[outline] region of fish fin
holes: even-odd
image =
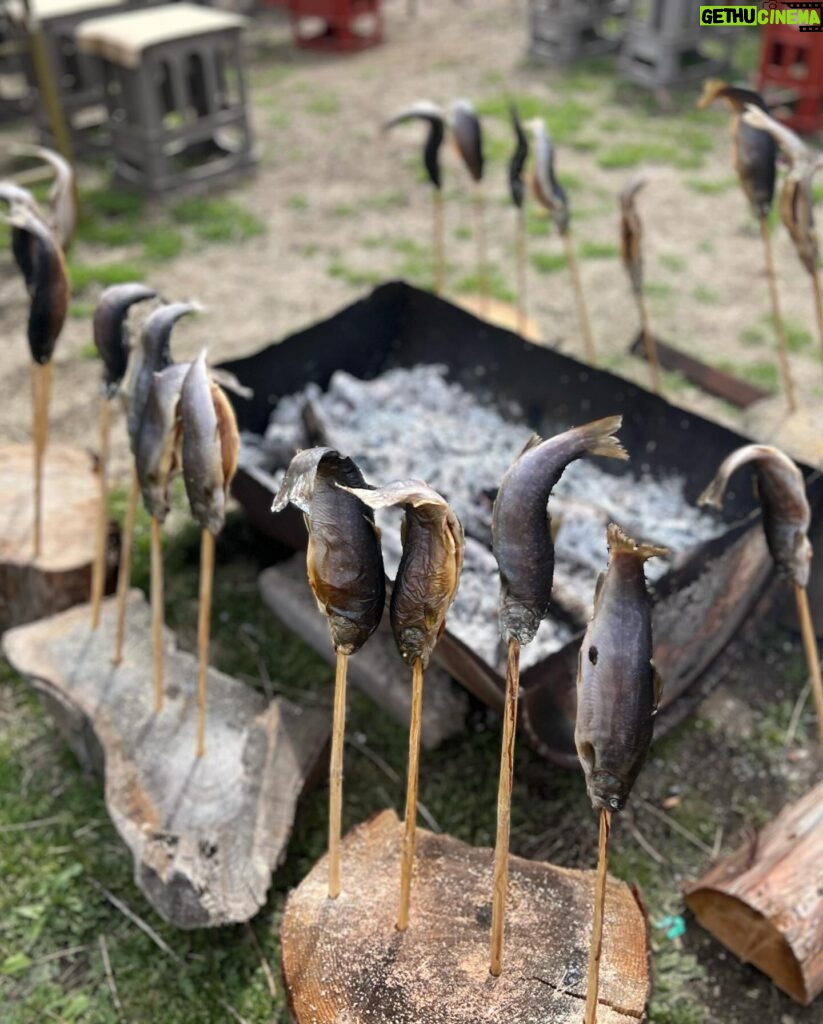
[[[607,530],[608,547],[611,554],[622,552],[636,555],[644,561],[652,557],[668,555],[668,548],[644,543],[639,544],[631,538],[615,523],[610,523]]]
[[[724,475],[719,473],[711,482],[700,495],[697,500],[697,504],[701,507],[710,506],[719,510],[722,509],[723,499],[726,487],[727,479]]]
[[[538,433],[533,433],[519,454],[518,458],[527,452],[543,443],[543,439]]]
[[[652,670],[653,677],[654,709],[654,713],[656,714],[661,702],[664,684],[663,679],[653,660],[650,663]]]
[[[593,606],[595,610],[596,610],[602,590],[605,580],[607,575],[605,571],[601,571],[598,575],[596,582],[594,595]]]
[[[609,417],[586,424],[577,428],[578,433],[582,435],[585,450],[591,454],[623,460],[628,460],[629,456],[618,439],[613,435],[622,425],[622,416],[618,415]]]

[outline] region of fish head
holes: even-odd
[[[611,812],[620,812],[624,807],[628,797],[627,787],[624,781],[612,773],[602,769],[596,769],[587,775],[587,791],[593,807]]]
[[[799,586],[804,588],[808,585],[813,554],[813,547],[805,531],[798,529],[795,533],[793,546],[792,565],[792,580]]]
[[[696,105],[698,109],[704,109],[712,105],[717,99],[722,97],[725,91],[729,89],[729,83],[724,80],[715,78],[710,78],[704,84],[703,91]]]

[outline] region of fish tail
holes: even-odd
[[[594,455],[624,460],[628,460],[629,456],[619,440],[614,434],[622,425],[622,416],[616,415],[586,424],[577,428],[577,432],[581,438],[584,450]]]
[[[650,544],[638,543],[627,535],[616,523],[610,523],[607,531],[608,547],[611,554],[619,552],[635,555],[643,561],[653,557],[664,556],[669,553],[667,548]]]
[[[699,496],[696,503],[701,507],[709,506],[721,510],[728,477],[723,473],[718,473],[717,475]]]

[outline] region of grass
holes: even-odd
[[[255,216],[239,204],[229,199],[219,198],[194,197],[178,202],[172,206],[170,211],[172,218],[176,223],[190,227],[199,239],[209,242],[238,242],[263,234],[265,230],[264,224]]]
[[[606,243],[587,241],[579,242],[578,249],[578,255],[583,259],[593,260],[612,259],[617,259],[619,255],[619,250],[617,246],[611,243]]]
[[[659,257],[659,262],[661,266],[674,273],[679,273],[686,269],[686,262],[684,258],[674,253],[662,253]]]
[[[332,92],[321,92],[311,97],[305,104],[305,111],[310,114],[326,117],[339,113],[340,109],[340,102],[336,95]]]
[[[708,305],[714,305],[719,304],[722,300],[722,296],[714,290],[703,285],[699,285],[693,291],[692,295],[695,301],[701,304]]]
[[[514,102],[522,122],[534,118],[543,118],[550,136],[558,143],[568,142],[575,138],[591,119],[595,109],[590,105],[582,102],[577,97],[550,102],[533,94],[520,93],[510,97],[502,92],[477,102],[476,109],[480,117],[490,117],[504,120],[508,123],[510,118],[509,109],[510,101]]]
[[[326,272],[330,277],[340,280],[353,287],[358,288],[377,285],[384,280],[384,275],[379,271],[372,271],[350,267],[339,258],[335,258],[329,265]]]
[[[70,280],[74,294],[81,294],[94,285],[103,288],[111,285],[144,280],[148,269],[144,264],[130,261],[96,263],[92,264],[79,263],[71,260],[68,267]]]
[[[530,255],[531,264],[540,274],[550,274],[566,268],[567,262],[565,254],[557,253],[535,252]]]
[[[686,180],[686,184],[689,189],[697,194],[708,195],[718,195],[723,194],[734,189],[738,184],[735,178],[727,178],[712,180],[707,180],[691,178]]]
[[[515,302],[515,293],[498,267],[491,266],[487,268],[486,282],[488,295],[503,302],[511,303]],[[455,287],[458,294],[480,295],[483,283],[478,272],[474,272],[461,277],[457,282]]]

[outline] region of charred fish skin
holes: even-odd
[[[51,360],[56,343],[64,324],[69,304],[69,283],[65,260],[62,250],[46,224],[27,207],[15,206],[9,219],[11,225],[30,237],[32,258],[30,287],[31,302],[28,325],[28,340],[33,360],[43,366]]]
[[[410,107],[402,111],[390,119],[384,126],[384,130],[389,130],[398,125],[417,119],[426,122],[429,128],[424,149],[424,163],[430,182],[436,189],[440,190],[442,186],[442,180],[439,155],[445,135],[445,115],[439,107],[429,101],[418,101]]]
[[[465,99],[458,99],[452,104],[451,113],[452,132],[457,149],[472,178],[476,182],[481,182],[484,171],[484,158],[482,132],[482,126],[471,102]]]
[[[183,382],[192,364],[172,364],[162,371],[154,374],[139,434],[135,462],[138,480],[145,505],[150,515],[161,523],[165,522],[169,509],[169,484],[174,473],[180,467],[182,434],[179,413],[179,405]]]
[[[11,251],[16,264],[24,280],[27,293],[31,298],[33,293],[34,281],[34,241],[28,232],[12,225],[11,230]],[[11,211],[20,206],[27,207],[36,217],[45,220],[33,195],[30,191],[10,182],[0,182],[0,201],[7,203]]]
[[[130,345],[126,318],[132,304],[157,297],[154,289],[140,283],[133,282],[109,287],[102,294],[95,310],[93,322],[93,334],[94,342],[103,363],[104,375],[104,391],[109,400],[115,396],[126,373],[130,350]]]
[[[755,473],[762,510],[764,531],[769,550],[779,575],[804,589],[808,584],[813,550],[808,536],[811,514],[802,473],[793,461],[779,449],[766,445],[746,445],[731,453],[720,466],[714,479],[698,499],[698,505],[708,505],[720,509],[729,480],[743,465],[750,465]]]
[[[667,553],[665,549],[637,543],[626,536],[614,523],[608,527],[609,565],[599,582],[593,616],[586,631],[580,650],[577,685],[577,713],[575,743],[584,773],[589,797],[594,809],[615,812],[623,809],[648,752],[652,740],[654,719],[660,695],[660,685],[652,660],[651,602],[645,581],[644,564],[648,558]]]
[[[185,315],[201,311],[201,307],[195,303],[180,302],[164,305],[152,312],[145,322],[141,334],[140,344],[135,351],[132,369],[130,376],[127,400],[127,425],[132,452],[136,454],[136,450],[141,424],[154,374],[171,365],[170,339],[172,330],[177,321]]]
[[[635,296],[639,298],[643,290],[643,265],[642,244],[643,226],[636,204],[637,193],[649,180],[643,175],[634,175],[619,194],[621,213],[621,254],[623,263],[629,277]]]
[[[182,467],[185,486],[192,513],[203,529],[217,535],[224,526],[228,488],[236,466],[237,451],[239,446],[238,433],[231,406],[210,378],[206,366],[205,351],[191,365],[182,384],[179,407],[182,430]]]
[[[529,156],[529,147],[528,140],[522,125],[516,105],[512,102],[509,107],[510,117],[515,134],[516,143],[514,152],[509,163],[509,183],[512,200],[516,208],[522,209],[525,197],[525,187],[523,179],[523,172]]]
[[[379,537],[374,521],[374,512],[349,490],[364,489],[367,485],[362,473],[352,459],[330,448],[312,448],[299,453],[293,459],[272,508],[279,512],[290,500],[305,513],[308,532],[307,565],[308,580],[320,610],[327,618],[335,651],[349,655],[359,650],[379,626],[385,605],[385,576]]]
[[[445,626],[446,616],[457,591],[463,562],[464,534],[462,525],[444,498],[422,480],[408,480],[372,489],[348,489],[372,509],[398,505],[404,508],[403,549],[390,601],[390,620],[395,641],[402,658],[411,665],[418,660],[425,671]]]
[[[554,546],[552,541],[548,501],[552,490],[568,464],[586,454],[627,460],[627,454],[614,434],[622,424],[622,416],[613,416],[571,429],[547,440],[534,435],[503,477],[494,504],[492,516],[492,548],[498,564],[501,582],[500,609],[501,634],[506,642],[516,638],[522,645],[531,642],[548,611],[554,573]]]

